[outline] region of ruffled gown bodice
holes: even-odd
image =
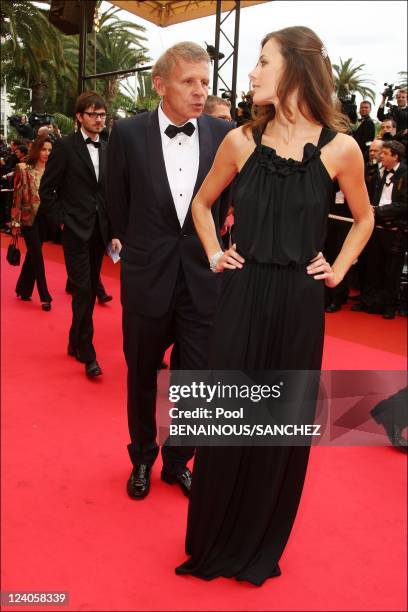
[[[244,256],[247,261],[255,261],[259,263],[274,263],[283,265],[307,263],[322,249],[325,242],[328,210],[334,184],[320,158],[320,148],[333,138],[334,132],[323,127],[317,146],[310,143],[305,144],[302,162],[280,157],[273,148],[261,144],[261,137],[254,134],[256,146],[237,177],[234,193],[234,206],[235,224],[234,241],[237,245],[238,252]]]

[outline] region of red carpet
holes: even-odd
[[[114,299],[108,306],[95,308],[95,343],[104,376],[92,382],[85,379],[82,366],[65,354],[70,316],[70,298],[64,294],[65,276],[60,247],[46,244],[46,272],[54,301],[51,313],[41,312],[37,294],[29,304],[16,300],[13,290],[19,270],[7,266],[2,248],[2,356],[3,394],[2,443],[3,591],[70,591],[68,607],[22,607],[28,610],[200,610],[398,611],[406,609],[406,488],[406,457],[395,449],[378,447],[314,448],[300,510],[289,544],[281,561],[282,577],[268,581],[261,589],[221,578],[209,583],[188,577],[176,577],[173,568],[185,558],[183,550],[187,503],[178,490],[159,481],[160,463],[155,464],[151,495],[142,502],[128,500],[124,486],[130,469],[126,450],[125,365],[122,357],[118,270],[106,257],[103,278]],[[344,311],[328,316],[324,366],[333,369],[400,369],[405,367],[404,344],[406,318],[387,322],[378,317]]]

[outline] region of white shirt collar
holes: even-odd
[[[168,141],[172,140],[165,133],[165,131],[169,125],[175,125],[167,116],[163,110],[161,104],[158,107],[158,112],[159,126],[163,142],[163,137]],[[189,122],[193,124],[197,131],[197,118],[193,118],[187,120],[183,125]]]
[[[400,165],[400,162],[398,162],[392,169],[394,172],[395,173],[398,169]],[[391,170],[386,170],[386,173],[389,173],[390,171]]]
[[[83,129],[81,126],[81,130],[80,130],[85,141],[88,137],[89,137]],[[95,139],[94,142],[99,142],[99,134],[97,134]],[[89,142],[88,144],[90,144]]]

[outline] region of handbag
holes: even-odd
[[[16,235],[12,237],[11,243],[8,246],[6,258],[9,264],[13,266],[20,266],[20,261],[21,255],[20,250],[18,247],[18,236]]]

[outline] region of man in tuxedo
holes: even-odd
[[[405,154],[405,148],[399,141],[384,141],[380,157],[382,166],[372,203],[375,216],[376,226],[371,240],[368,245],[366,290],[362,296],[361,304],[352,305],[352,310],[360,310],[373,313],[382,313],[384,319],[394,319],[396,313],[404,255],[407,245],[407,166],[401,161]]]
[[[360,104],[360,125],[352,134],[358,144],[366,162],[367,158],[368,143],[374,140],[375,136],[375,128],[374,121],[370,118],[371,104],[368,100],[363,100]]]
[[[157,374],[166,348],[174,342],[171,367],[176,370],[199,370],[207,367],[210,334],[218,297],[219,279],[210,270],[207,258],[196,233],[191,214],[191,202],[209,170],[219,145],[232,126],[228,122],[202,114],[207,95],[209,82],[209,55],[199,46],[188,42],[178,44],[167,50],[158,60],[153,69],[153,83],[163,102],[155,111],[115,122],[111,133],[108,150],[108,209],[115,233],[123,244],[121,252],[121,294],[123,309],[124,351],[128,368],[128,420],[131,442],[127,448],[134,468],[126,485],[130,498],[141,499],[148,494],[150,486],[150,472],[159,450],[156,441],[156,408]],[[191,486],[191,474],[185,464],[194,454],[194,448],[165,446],[162,450],[163,466],[161,477],[165,482],[178,484],[187,496]],[[220,209],[227,211],[228,205],[219,201],[229,196],[227,191],[212,208],[215,227],[220,230]]]
[[[72,291],[72,323],[69,333],[68,354],[85,364],[85,372],[89,379],[101,375],[102,371],[96,359],[96,354],[93,344],[93,323],[92,319],[97,287],[104,251],[112,236],[105,203],[106,143],[100,140],[99,135],[105,124],[106,112],[106,102],[97,92],[89,91],[80,95],[76,102],[76,117],[80,128],[77,132],[55,142],[42,179],[39,192],[41,201],[40,213],[54,215],[59,225],[63,226],[62,242],[68,277]],[[111,244],[113,250],[120,250],[120,242],[113,238]]]

